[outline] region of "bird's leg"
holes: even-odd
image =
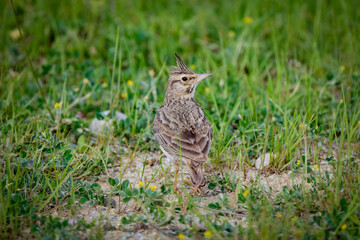
[[[178,192],[177,185],[177,177],[179,170],[179,165],[176,163],[174,163],[175,174],[174,178],[175,176],[174,183],[174,191],[177,192]]]
[[[199,195],[198,194],[201,190],[200,186],[194,186],[192,187],[192,191],[191,195],[195,197],[195,196]]]

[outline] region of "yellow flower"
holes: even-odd
[[[236,34],[235,33],[234,31],[230,30],[228,33],[228,37],[230,38],[234,38]]]
[[[244,198],[245,197],[249,194],[249,190],[247,188],[243,193]]]
[[[18,28],[15,29],[10,32],[10,35],[11,39],[15,41],[19,39],[21,36],[20,32]]]
[[[150,69],[152,70],[149,70],[148,74],[152,77],[156,76],[155,75],[155,73],[154,69]]]
[[[291,222],[295,222],[297,219],[297,217],[295,216],[291,218]]]
[[[313,170],[316,170],[318,168],[318,164],[317,166],[316,164],[312,166]]]
[[[340,103],[343,103],[343,99],[340,99]]]
[[[283,217],[280,213],[277,213],[277,218],[280,219]]]
[[[297,160],[296,163],[296,165],[300,165],[300,160]]]
[[[141,181],[139,181],[139,187],[143,187],[144,185],[145,184]]]
[[[298,235],[300,235],[302,233],[301,230],[297,230],[296,233]]]
[[[59,109],[60,108],[62,103],[60,102],[55,103],[55,107],[54,105],[55,109]]]
[[[158,188],[157,187],[156,185],[151,185],[148,187],[152,190],[150,191],[154,191]]]
[[[86,78],[83,79],[83,84],[85,84],[85,85],[89,83],[89,80]]]
[[[121,93],[120,97],[124,99],[127,97],[126,93]]]
[[[360,121],[358,121],[358,125],[360,126]]]
[[[101,85],[105,88],[108,86],[107,82],[105,82]]]
[[[206,238],[211,238],[212,236],[212,232],[210,231],[206,231],[205,230],[204,235]]]
[[[341,231],[342,229],[343,231],[347,229],[347,224],[343,224],[341,227]]]
[[[341,65],[343,66],[340,66],[340,70],[343,71],[345,70],[345,66]]]
[[[144,101],[147,101],[148,100],[148,96],[145,96],[144,99]]]
[[[305,130],[306,128],[306,124],[303,123],[302,122],[299,126],[301,130]]]
[[[191,70],[195,70],[196,66],[193,64],[191,64],[190,67]]]
[[[319,126],[318,128],[318,124],[315,129],[316,130],[318,130]]]
[[[128,86],[133,86],[133,81],[132,80],[128,80],[127,83]]]
[[[183,234],[178,234],[178,239],[182,240],[185,239],[185,235]]]
[[[249,17],[245,17],[244,20],[245,23],[248,24],[252,24],[253,22],[253,18]]]
[[[207,86],[205,89],[206,94],[207,93],[211,92],[210,91],[210,90]]]

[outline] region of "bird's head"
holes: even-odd
[[[178,67],[173,66],[169,79],[166,93],[166,97],[181,98],[189,98],[194,96],[195,90],[198,83],[204,79],[208,77],[212,76],[212,74],[197,74],[192,71],[187,67],[176,53],[175,54],[176,59]]]

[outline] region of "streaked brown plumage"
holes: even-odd
[[[163,105],[159,108],[154,120],[153,127],[155,138],[160,145],[162,151],[170,160],[174,161],[176,174],[178,170],[179,159],[184,159],[189,169],[190,177],[195,190],[205,185],[205,181],[202,168],[203,163],[207,161],[207,156],[210,149],[212,137],[212,130],[210,124],[201,107],[194,99],[194,94],[197,84],[202,80],[213,74],[197,74],[190,70],[175,53],[177,61],[178,67],[173,67],[168,82],[165,99]],[[176,188],[176,176],[175,177],[175,190]]]

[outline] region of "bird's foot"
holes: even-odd
[[[181,194],[180,190],[177,186],[177,185],[178,184],[174,185],[174,192],[175,192],[180,195]]]
[[[194,197],[201,193],[201,188],[199,186],[196,186],[192,187],[192,190],[191,195]]]

